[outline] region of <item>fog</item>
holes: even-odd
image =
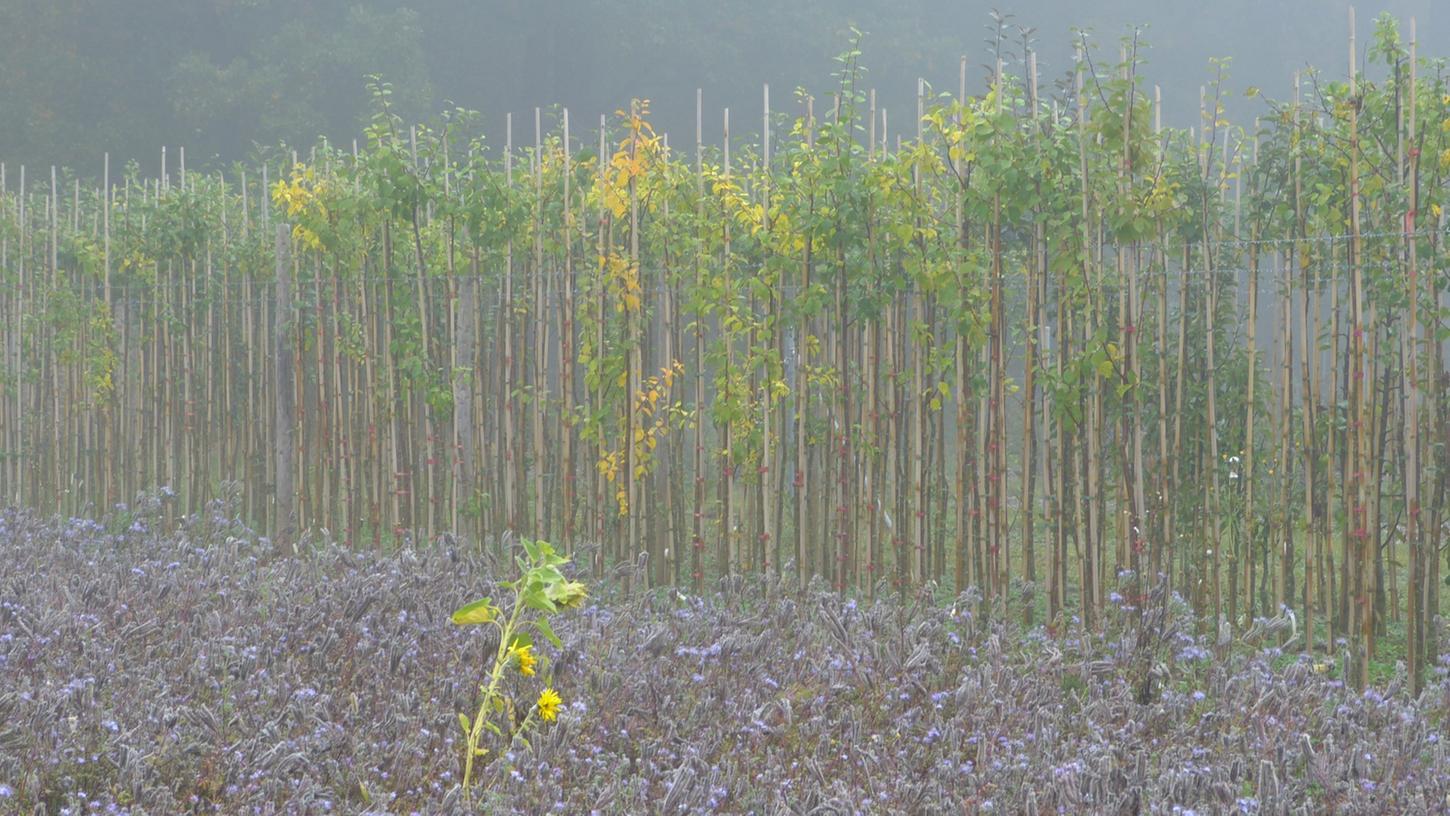
[[[406,118],[420,120],[454,105],[476,110],[490,139],[501,139],[505,113],[532,125],[533,107],[568,106],[575,122],[593,123],[637,97],[651,99],[656,128],[683,142],[693,138],[695,88],[705,93],[707,141],[720,139],[720,108],[732,107],[740,134],[758,131],[761,85],[769,82],[777,111],[799,111],[793,92],[799,87],[828,98],[836,56],[850,46],[853,27],[864,32],[862,61],[885,109],[911,111],[917,76],[927,79],[937,92],[956,91],[959,58],[969,58],[969,88],[980,91],[995,59],[993,3],[945,0],[727,0],[721,3],[661,0],[206,0],[0,0],[0,162],[38,166],[60,164],[94,176],[106,151],[117,161],[133,157],[154,173],[162,145],[185,146],[193,167],[247,159],[261,146],[307,146],[321,134],[343,144],[358,136],[370,112],[366,76],[377,74],[394,86],[394,104]],[[1252,84],[1281,99],[1290,93],[1292,72],[1313,65],[1329,78],[1343,76],[1348,62],[1346,6],[1338,0],[1188,2],[1024,0],[1000,6],[1006,59],[1020,59],[1025,28],[1045,81],[1064,77],[1071,68],[1076,29],[1084,30],[1101,58],[1116,60],[1120,40],[1139,31],[1146,83],[1162,85],[1166,122],[1187,126],[1196,122],[1199,86],[1213,79],[1212,58],[1229,58],[1227,90],[1236,94]],[[1427,54],[1450,33],[1450,15],[1427,0],[1392,0],[1359,9],[1359,47],[1366,50],[1377,14],[1416,17]]]

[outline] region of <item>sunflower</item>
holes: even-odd
[[[559,695],[551,688],[545,688],[540,694],[537,705],[540,716],[544,721],[552,722],[556,720],[558,711],[562,701]]]
[[[532,653],[532,645],[515,645],[510,647],[510,654],[517,659],[521,673],[526,677],[534,676],[537,659]]]
[[[550,598],[559,606],[565,608],[579,608],[587,598],[587,590],[584,584],[577,581],[565,580],[551,587],[549,594]]]

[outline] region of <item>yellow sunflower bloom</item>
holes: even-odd
[[[510,647],[510,655],[517,659],[520,671],[526,677],[534,676],[537,659],[532,653],[532,645],[517,645]]]
[[[562,702],[560,696],[551,688],[545,688],[541,693],[537,703],[541,719],[548,722],[556,721],[558,710]]]

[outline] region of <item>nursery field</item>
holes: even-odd
[[[1031,33],[994,14],[982,72],[963,57],[941,88],[919,79],[912,110],[887,110],[871,85],[854,28],[825,95],[760,88],[758,109],[712,108],[696,93],[693,133],[662,133],[645,98],[585,121],[559,105],[522,114],[451,109],[418,123],[381,75],[364,81],[371,109],[353,143],[273,144],[228,167],[168,145],[145,163],[98,155],[93,174],[0,162],[0,774],[0,814],[179,813],[1450,813],[1450,649],[1450,68],[1422,50],[1414,24],[1383,14],[1363,33],[1349,11],[1347,63],[1241,88],[1217,59],[1183,127],[1152,83],[1142,28],[1107,46],[1083,31],[1055,77],[1040,71]]]
[[[462,793],[459,712],[473,710],[490,645],[477,629],[453,626],[448,613],[477,594],[495,594],[503,565],[457,543],[381,556],[330,545],[288,558],[221,504],[168,526],[161,500],[153,499],[101,520],[43,521],[27,511],[0,514],[0,647],[0,813],[817,813],[1431,813],[1450,806],[1450,758],[1444,736],[1450,693],[1445,660],[1417,702],[1403,693],[1403,673],[1382,689],[1356,693],[1311,660],[1241,645],[1215,661],[1210,640],[1194,635],[1183,602],[1158,598],[1150,615],[1119,602],[1099,635],[1074,624],[1058,632],[985,622],[979,596],[862,600],[773,580],[724,582],[703,596],[670,589],[621,594],[600,587],[582,608],[555,616],[560,647],[540,644],[541,677],[512,673],[506,683],[525,686],[545,675],[562,700],[556,720],[481,762],[470,811]]]
[[[1346,681],[1364,690],[1397,653],[1417,694],[1441,652],[1450,501],[1450,259],[1444,203],[1450,190],[1450,77],[1399,20],[1382,15],[1362,42],[1351,15],[1348,70],[1305,71],[1268,92],[1236,87],[1220,62],[1199,97],[1197,127],[1166,127],[1137,31],[1113,49],[1084,36],[1067,75],[1041,78],[1030,40],[994,17],[989,72],[972,77],[965,57],[949,89],[917,83],[915,111],[886,111],[869,84],[857,36],[840,58],[830,98],[762,92],[758,111],[709,110],[698,93],[694,134],[656,132],[647,99],[584,123],[557,108],[503,116],[503,142],[484,140],[476,112],[451,109],[425,123],[405,122],[388,82],[371,78],[372,117],[356,143],[259,148],[253,163],[189,168],[184,149],[159,149],[160,166],[99,158],[100,177],[0,164],[0,497],[46,515],[85,517],[165,485],[183,514],[235,494],[240,515],[289,553],[319,539],[377,553],[458,537],[492,546],[508,533],[587,553],[590,578],[641,562],[636,583],[706,594],[719,578],[820,580],[861,598],[931,586],[978,590],[1000,618],[1103,626],[1116,592],[1136,599],[1161,580],[1181,593],[1202,627],[1237,639],[1263,618],[1298,618],[1304,651],[1350,667]]]

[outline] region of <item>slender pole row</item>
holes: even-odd
[[[1098,626],[1118,608],[1139,608],[1159,582],[1188,601],[1222,642],[1254,637],[1343,657],[1353,680],[1369,683],[1382,637],[1403,622],[1410,676],[1418,689],[1436,652],[1444,539],[1441,532],[1450,453],[1428,443],[1450,428],[1440,323],[1447,266],[1441,248],[1450,97],[1445,76],[1383,19],[1367,80],[1351,37],[1348,81],[1303,86],[1247,129],[1225,121],[1223,72],[1202,95],[1199,128],[1163,128],[1161,94],[1145,90],[1136,36],[1105,69],[1083,41],[1066,96],[1043,95],[1029,42],[1018,60],[999,39],[988,83],[973,97],[963,58],[955,95],[937,97],[919,81],[915,124],[895,140],[851,50],[825,116],[808,95],[783,115],[763,88],[759,142],[733,140],[725,110],[718,145],[707,140],[704,95],[697,93],[695,151],[672,152],[641,99],[600,125],[594,144],[536,109],[532,145],[516,145],[510,115],[501,155],[467,134],[465,117],[409,128],[392,113],[385,84],[365,144],[221,174],[166,167],[154,178],[104,165],[98,189],[55,169],[38,190],[28,169],[0,167],[0,490],[7,501],[71,515],[128,505],[153,488],[187,512],[224,496],[289,550],[323,534],[375,549],[453,532],[494,547],[506,531],[558,539],[600,572],[627,563],[626,579],[704,589],[714,577],[788,573],[866,594],[930,583],[967,591],[979,614]]]

